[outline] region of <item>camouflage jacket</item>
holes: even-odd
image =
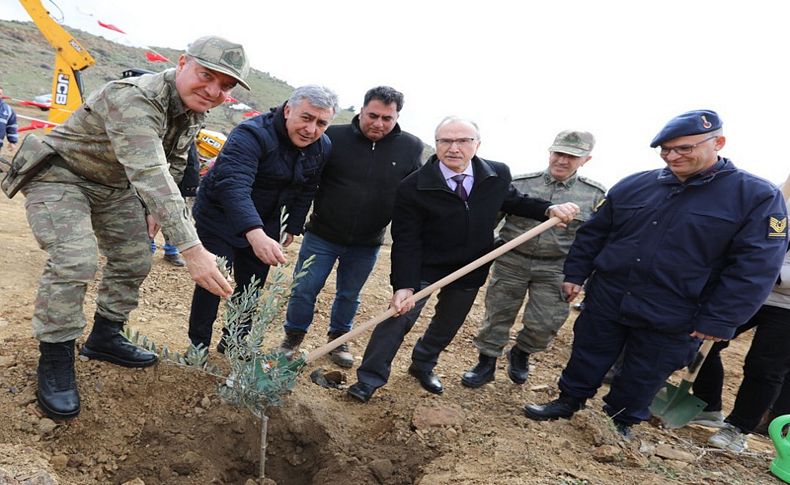
[[[548,170],[514,177],[512,184],[519,190],[531,196],[549,200],[553,205],[568,202],[574,202],[580,207],[581,211],[566,229],[554,227],[512,250],[523,255],[547,259],[556,258],[559,265],[568,252],[574,240],[576,232],[580,225],[589,219],[604,196],[606,191],[604,186],[585,177],[575,174],[564,182],[554,179],[548,172]],[[499,233],[500,238],[507,242],[517,237],[527,230],[539,225],[540,221],[507,214]]]
[[[200,243],[195,230],[188,216],[184,202],[174,178],[180,181],[187,163],[187,152],[203,122],[204,115],[186,110],[175,88],[175,68],[161,73],[110,82],[92,94],[82,106],[70,116],[66,122],[52,130],[44,139],[63,159],[72,172],[90,181],[115,188],[133,187],[143,201],[149,212],[156,218],[169,242],[183,250]]]

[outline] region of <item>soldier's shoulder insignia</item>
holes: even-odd
[[[586,184],[596,188],[600,190],[604,193],[606,193],[607,189],[604,185],[598,182],[583,176],[578,176],[578,180]]]
[[[593,209],[593,212],[597,212],[605,203],[606,202],[606,198],[602,198],[595,206]]]
[[[777,214],[768,216],[768,226],[767,237],[770,239],[786,239],[787,235],[787,217],[782,214]]]
[[[539,177],[543,175],[543,171],[538,171],[540,172],[535,172],[523,174],[518,174],[513,177],[513,180],[522,180],[535,178]]]

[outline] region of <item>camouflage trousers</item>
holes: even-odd
[[[23,189],[28,222],[39,245],[49,256],[39,283],[33,318],[33,335],[43,342],[59,342],[71,340],[80,336],[86,323],[82,307],[88,285],[93,282],[98,266],[98,250],[106,257],[96,303],[97,313],[112,321],[126,321],[130,312],[137,307],[139,288],[150,270],[152,258],[148,241],[144,210],[140,201],[131,188],[117,189],[90,182],[59,166],[53,166],[40,174]]]
[[[517,344],[520,349],[529,353],[544,351],[550,344],[569,315],[569,304],[564,298],[561,287],[564,277],[563,272],[563,259],[546,261],[529,258],[521,254],[511,251],[498,258],[493,265],[492,272],[485,296],[486,314],[474,342],[481,354],[499,357],[508,343],[510,331],[527,294],[529,295],[522,317],[523,328],[517,333]]]

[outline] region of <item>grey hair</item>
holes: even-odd
[[[305,85],[295,89],[287,101],[287,105],[292,107],[303,99],[308,101],[309,104],[317,108],[324,109],[330,109],[333,111],[332,118],[336,116],[339,110],[338,97],[336,93],[326,87],[317,85]]]
[[[447,116],[438,124],[435,130],[435,137],[438,136],[438,131],[444,126],[451,123],[459,122],[471,125],[475,130],[475,138],[480,141],[480,131],[477,123],[470,119],[456,116]]]

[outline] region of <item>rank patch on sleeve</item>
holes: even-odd
[[[777,215],[770,215],[768,219],[768,229],[767,236],[769,239],[773,239],[777,238],[782,239],[786,239],[787,235],[787,217],[778,213]]]
[[[593,212],[596,212],[605,204],[606,200],[605,198],[604,198],[600,200],[593,209]]]

